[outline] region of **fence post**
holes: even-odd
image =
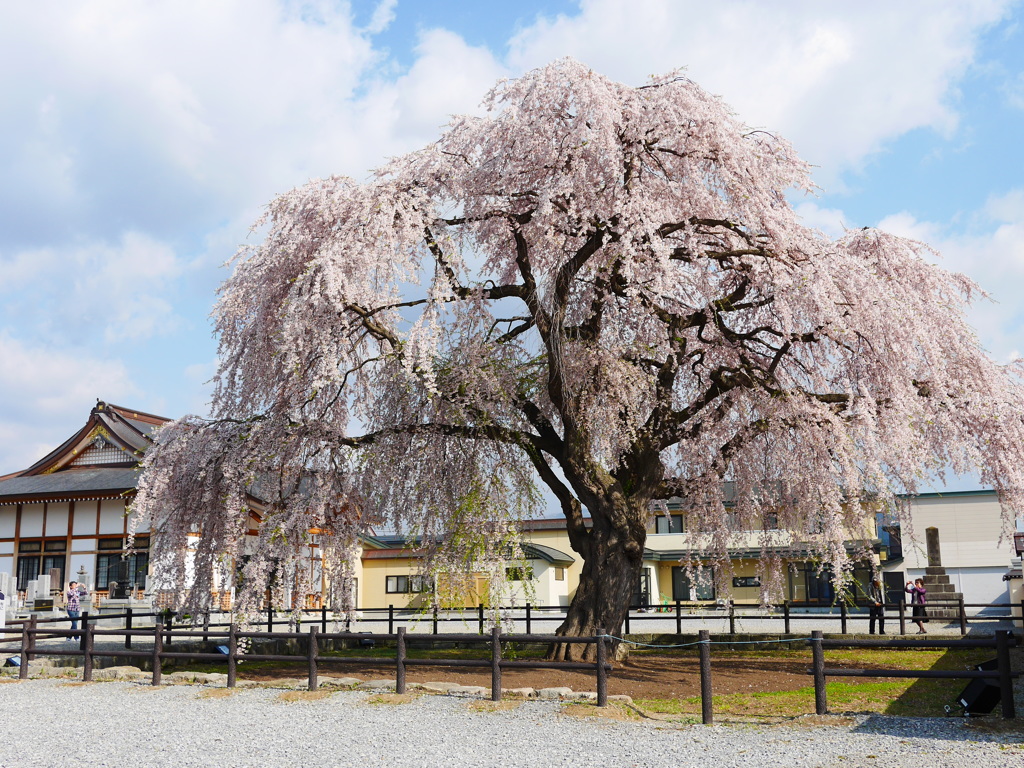
[[[436,635],[438,632],[438,608],[436,604],[433,606],[432,617],[432,633]]]
[[[791,631],[790,604],[787,599],[783,604],[784,626],[784,633],[788,635]]]
[[[1015,717],[1015,707],[1011,672],[1009,630],[996,630],[996,640],[1002,715],[1006,719],[1011,719]]]
[[[80,644],[79,645],[79,650],[84,651],[85,647],[85,636],[84,629],[89,623],[90,615],[88,611],[84,611],[81,615],[81,627],[82,631],[79,637]],[[33,622],[35,622],[35,617],[33,617]]]
[[[166,632],[165,645],[172,645],[173,622],[174,618],[174,614],[169,612],[167,618]]]
[[[125,649],[132,649],[132,636],[130,633],[133,627],[133,609],[129,607],[126,608],[125,629],[126,631],[124,645]]]
[[[267,611],[268,615],[268,619],[267,628],[268,633],[273,633],[273,608],[268,605]]]
[[[501,634],[500,626],[492,626],[491,635],[492,652],[491,657],[491,700],[497,702],[501,700],[501,661],[502,655],[500,634]]]
[[[93,633],[94,627],[87,623],[83,628],[83,682],[91,682],[93,673]]]
[[[484,606],[481,602],[478,606],[478,633],[483,636],[484,633]],[[436,626],[434,631],[436,635]]]
[[[841,631],[843,635],[847,634],[848,628],[847,622],[848,618],[848,611],[846,601],[841,599],[840,602]]]
[[[965,607],[963,595],[961,594],[958,599],[958,611],[960,626],[960,630],[961,636],[965,636],[967,633],[967,624]]]
[[[203,642],[207,643],[209,639],[209,632],[210,616],[208,611],[204,611],[203,628]]]
[[[22,633],[20,657],[21,664],[19,670],[19,679],[28,679],[29,655],[30,641],[32,629],[31,621],[22,624]]]
[[[627,609],[625,615],[623,630],[624,635],[628,635],[630,632],[630,606],[627,606]]]
[[[32,653],[37,641],[37,636],[38,618],[35,614],[31,615],[29,620],[30,634],[30,640],[29,645],[26,651],[23,655],[23,662],[29,662],[34,660],[34,653]]]
[[[389,604],[388,609],[388,634],[394,634],[394,608],[393,604]]]
[[[710,631],[701,629],[699,633],[699,653],[702,720],[704,725],[713,725],[713,707],[711,673],[710,640]]]
[[[327,634],[327,609],[326,605],[321,605],[321,629],[322,633]]]
[[[161,657],[163,642],[163,625],[158,619],[154,626],[154,633],[153,656],[152,661],[153,665],[152,680],[151,684],[154,686],[160,685],[162,681]]]
[[[604,628],[596,628],[596,635],[597,706],[602,707],[607,706],[607,675],[605,667],[606,665],[606,636]]]
[[[229,624],[228,641],[228,659],[227,688],[233,688],[236,686],[237,674],[237,647],[236,626],[233,622]]]
[[[823,632],[815,629],[812,633],[811,645],[812,649],[816,715],[823,715],[827,713],[827,700],[824,669],[824,658],[822,644]]]
[[[898,604],[900,635],[906,635],[906,601],[901,599]]]
[[[681,602],[677,599],[675,602],[675,609],[676,631],[677,636],[682,634],[682,632]]]
[[[525,611],[525,630],[527,635],[531,634],[531,629],[532,625],[531,620],[531,604],[526,602]]]
[[[1021,621],[1022,629],[1024,629],[1024,598],[1022,598],[1020,606],[1021,610]],[[1012,610],[1011,612],[1011,625],[1012,623]]]
[[[731,599],[728,606],[729,614],[729,632],[732,636],[736,633],[735,624],[735,608],[734,603]]]
[[[405,663],[406,657],[406,626],[398,627],[396,649],[396,694],[404,694],[406,691],[406,667]]]
[[[308,658],[308,690],[313,691],[317,690],[318,684],[318,672],[317,665],[318,645],[317,636],[318,628],[315,624],[310,627],[307,660]]]

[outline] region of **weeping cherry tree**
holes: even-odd
[[[1024,508],[1024,398],[1019,369],[993,363],[965,320],[965,308],[983,293],[968,278],[936,267],[926,245],[874,230],[854,230],[835,240],[801,223],[786,197],[812,191],[808,167],[780,137],[742,125],[721,101],[677,73],[635,88],[613,82],[573,60],[561,60],[495,87],[485,99],[486,117],[456,117],[434,144],[383,165],[366,184],[337,176],[311,182],[272,201],[257,227],[261,242],[240,252],[214,311],[221,354],[211,418],[186,417],[163,429],[149,454],[135,508],[158,521],[157,558],[179,584],[190,568],[192,608],[209,598],[211,571],[244,561],[238,600],[252,608],[276,573],[295,571],[291,589],[302,590],[311,532],[319,532],[324,568],[345,579],[360,533],[375,524],[418,533],[427,544],[436,570],[500,562],[520,517],[536,513],[545,487],[560,509],[583,570],[560,635],[619,630],[639,575],[647,531],[660,499],[683,498],[688,528],[702,541],[697,557],[728,574],[730,534],[737,528],[760,531],[763,599],[780,596],[785,542],[799,540],[842,586],[855,560],[846,543],[869,509],[886,509],[942,471],[973,472],[997,490],[1005,511]],[[246,545],[252,496],[263,500],[258,538]],[[586,652],[563,645],[553,652],[565,659]],[[728,508],[721,492],[727,480],[734,493]]]

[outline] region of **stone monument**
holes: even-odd
[[[956,591],[956,586],[951,583],[950,579],[941,563],[941,556],[939,531],[937,527],[928,527],[926,531],[926,546],[928,562],[923,579],[927,594],[928,605],[927,612],[928,616],[936,618],[956,619],[959,615],[958,603],[962,597],[962,593]]]

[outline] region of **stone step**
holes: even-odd
[[[941,566],[926,566],[925,571],[926,575],[945,575],[946,573],[945,567]]]

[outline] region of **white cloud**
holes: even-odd
[[[5,394],[0,403],[0,475],[29,466],[69,437],[82,424],[98,398],[115,402],[139,395],[122,361],[97,358],[69,350],[25,343],[0,330],[0,358],[5,362],[0,368],[0,390]]]
[[[370,34],[378,34],[384,31],[391,23],[395,17],[395,9],[397,5],[397,0],[381,0],[375,8],[366,29]]]
[[[840,209],[824,208],[811,201],[805,201],[794,205],[794,209],[806,226],[817,229],[832,238],[839,238],[845,233],[847,226],[845,215]]]
[[[0,289],[6,322],[27,325],[41,331],[44,338],[52,331],[58,336],[86,337],[99,336],[109,342],[144,339],[170,331],[180,321],[166,295],[173,282],[182,274],[184,267],[171,247],[144,234],[130,231],[123,234],[117,243],[96,242],[67,248],[41,248],[19,252],[8,258],[0,257]]]
[[[631,83],[680,67],[707,90],[721,95],[748,124],[776,130],[792,141],[804,158],[823,167],[818,180],[835,187],[840,171],[858,167],[886,142],[915,128],[930,128],[947,133],[956,126],[955,83],[972,61],[979,33],[1002,17],[1010,3],[998,0],[935,3],[919,0],[904,2],[821,3],[808,0],[783,4],[756,2],[707,3],[696,0],[582,0],[580,14],[541,20],[520,32],[511,42],[509,62],[514,69],[536,66],[558,56],[573,55],[606,75]]]
[[[1021,338],[1024,327],[1024,310],[1019,293],[1024,283],[1024,189],[1018,189],[989,199],[982,209],[971,216],[971,227],[967,230],[955,230],[945,223],[921,221],[905,212],[890,215],[878,223],[880,229],[926,242],[942,255],[939,266],[968,275],[991,297],[992,301],[980,301],[970,310],[970,318],[984,344],[998,361],[1007,362],[1022,355]]]

